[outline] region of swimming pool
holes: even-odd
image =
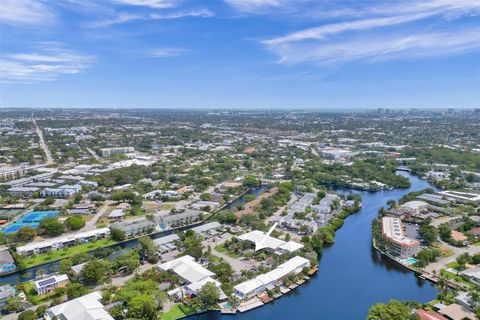
[[[409,266],[410,265],[414,264],[418,262],[418,260],[414,258],[410,258],[406,260],[406,262]]]
[[[41,220],[47,217],[53,217],[58,216],[59,212],[57,211],[33,211],[28,213],[17,221],[7,226],[2,231],[7,234],[17,232],[20,228],[28,226],[35,228],[37,228]]]

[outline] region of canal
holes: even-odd
[[[0,284],[14,284],[27,281],[34,280],[37,278],[37,272],[41,271],[41,275],[56,273],[60,261],[55,261],[38,266],[33,267],[7,275],[0,276]],[[263,185],[250,189],[249,191],[237,198],[230,203],[226,205],[224,209],[233,209],[236,205],[246,203],[245,196],[252,194],[258,196],[268,189],[267,185]],[[175,231],[182,231],[209,221],[211,221],[208,218],[206,221],[193,225],[178,228],[174,230],[167,230],[156,233],[149,236],[153,239],[159,238],[170,234]],[[110,246],[107,248],[119,249],[132,248],[138,245],[138,239],[133,239],[128,241]],[[93,252],[89,253],[93,255]]]
[[[290,319],[352,320],[365,319],[369,307],[378,302],[387,302],[391,299],[406,300],[415,300],[421,302],[426,302],[435,299],[437,291],[432,284],[416,277],[414,273],[398,265],[374,250],[371,243],[371,222],[377,215],[378,210],[391,199],[398,200],[406,193],[431,187],[429,183],[406,172],[398,172],[402,175],[409,178],[411,182],[411,187],[407,189],[397,189],[389,191],[369,192],[353,192],[362,196],[362,207],[360,211],[346,219],[344,226],[337,232],[334,245],[324,249],[319,262],[319,272],[309,281],[286,295],[271,303],[243,314],[231,315],[222,315],[218,312],[211,312],[195,316],[190,319],[203,320],[210,320],[238,318],[242,320],[275,319]]]

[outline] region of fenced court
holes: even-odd
[[[33,211],[28,213],[17,221],[5,227],[3,230],[4,233],[8,234],[16,232],[21,228],[27,226],[34,227],[32,228],[37,228],[41,220],[47,217],[54,217],[58,215],[58,211]]]

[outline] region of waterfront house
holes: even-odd
[[[104,306],[101,302],[102,296],[100,292],[96,291],[91,293],[48,309],[47,310],[44,316],[44,320],[51,320],[55,319],[68,320],[84,320],[88,319],[95,320],[115,320],[104,308]]]
[[[461,272],[462,275],[467,277],[472,282],[478,285],[480,285],[480,267],[475,267],[477,268],[468,269]]]
[[[271,271],[239,284],[234,287],[234,294],[241,300],[251,298],[268,289],[270,289],[281,284],[285,278],[292,274],[298,274],[306,267],[310,267],[310,262],[309,260],[299,256],[295,256]]]
[[[202,234],[205,238],[209,238],[218,234],[216,230],[220,228],[221,224],[217,222],[212,222],[205,224],[192,228],[191,230],[198,234]]]
[[[8,299],[15,296],[16,294],[15,288],[10,285],[2,285],[4,286],[0,286],[0,309],[2,309]]]
[[[115,229],[123,231],[127,236],[131,236],[144,233],[150,232],[155,230],[156,224],[144,218],[140,219],[127,221],[117,222],[110,225],[110,229]]]
[[[162,215],[156,216],[155,221],[160,225],[172,227],[176,227],[193,223],[200,220],[203,216],[203,212],[201,211],[187,209],[182,213]]]
[[[40,280],[34,281],[34,285],[38,295],[43,295],[48,293],[58,288],[62,288],[66,286],[68,282],[68,276],[65,274],[59,274],[61,275],[57,275],[46,278]]]
[[[418,309],[416,311],[415,309],[415,314],[418,316],[419,320],[449,320],[435,311],[428,310]]]
[[[175,241],[179,240],[179,236],[176,234],[172,234],[156,239],[153,240],[156,245],[157,245],[159,249],[157,250],[161,253],[163,253],[171,251],[175,249],[176,249]]]
[[[474,313],[464,306],[455,303],[447,306],[439,310],[438,312],[442,315],[451,320],[461,320],[470,319],[472,320],[477,319]]]
[[[16,266],[13,258],[8,250],[3,250],[5,251],[0,251],[0,275],[2,274],[11,272],[16,270]]]
[[[48,239],[41,241],[37,241],[29,243],[23,246],[17,247],[17,253],[22,256],[27,256],[33,254],[37,254],[47,252],[51,250],[57,250],[61,248],[73,245],[80,243],[84,243],[96,240],[107,236],[111,233],[109,228],[100,228],[93,230],[64,235],[59,237]]]

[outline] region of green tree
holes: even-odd
[[[40,307],[39,305],[35,311],[35,313],[36,319],[41,318],[44,316],[45,312],[46,311],[48,307],[45,305],[40,305]]]
[[[126,239],[126,235],[124,231],[119,229],[112,229],[111,232],[111,236],[112,240],[119,241],[124,241]]]
[[[157,312],[156,303],[154,299],[150,296],[145,294],[138,296],[134,297],[127,305],[127,317],[135,319],[145,319],[152,320],[157,319]]]
[[[144,236],[140,238],[139,237],[140,250],[139,252],[141,256],[143,256],[147,261],[151,263],[155,263],[158,262],[159,258],[157,254],[158,250],[158,245],[156,245],[154,241],[149,237],[148,236]]]
[[[55,199],[52,197],[46,197],[44,201],[44,205],[48,206],[53,204],[54,202],[55,204]]]
[[[30,310],[26,310],[19,314],[17,320],[35,320],[37,319],[36,314],[34,311]]]
[[[405,304],[399,301],[395,300],[390,300],[387,304],[379,303],[376,304],[369,309],[367,319],[370,320],[417,320],[418,318],[416,315],[412,314],[412,310]]]
[[[201,289],[197,291],[197,296],[202,302],[206,307],[210,307],[216,304],[220,296],[220,291],[213,283],[209,282],[207,283],[201,287]]]
[[[22,302],[21,302],[20,298],[16,297],[11,297],[7,299],[3,308],[4,311],[8,313],[17,312],[22,310],[23,308]]]
[[[66,291],[68,299],[71,300],[82,296],[88,293],[88,289],[83,285],[79,283],[69,283],[66,287]]]
[[[257,187],[261,185],[261,181],[255,177],[250,175],[251,176],[246,176],[243,182],[243,186],[247,187],[248,188],[252,188]]]
[[[57,218],[51,217],[46,217],[40,221],[39,227],[43,232],[44,233],[50,236],[58,236],[62,234],[65,230],[63,225]]]
[[[472,257],[467,253],[464,253],[460,255],[456,258],[456,262],[461,266],[464,267],[464,265],[471,262],[472,261]]]
[[[74,231],[82,228],[86,225],[85,224],[84,218],[78,215],[74,215],[69,217],[68,217],[65,222],[65,224],[69,229]]]
[[[95,259],[91,260],[85,264],[81,272],[82,277],[87,284],[96,284],[100,282],[105,278],[109,271],[109,267],[107,262],[105,261]]]
[[[36,230],[32,227],[30,226],[26,226],[19,229],[16,234],[16,239],[19,241],[28,241],[33,239],[37,234]]]

